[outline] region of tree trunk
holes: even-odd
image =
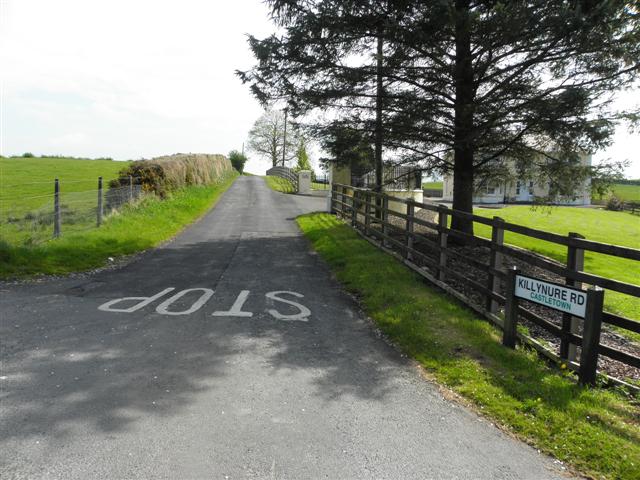
[[[455,32],[456,38],[455,67],[454,71],[456,95],[454,113],[454,175],[453,208],[465,212],[472,213],[473,209],[474,173],[474,147],[473,130],[474,118],[473,105],[475,93],[473,78],[473,70],[471,52],[471,38],[469,14],[470,0],[456,0],[456,19]],[[453,216],[451,228],[469,234],[473,234],[473,221]]]
[[[376,65],[376,106],[375,129],[375,188],[377,192],[382,192],[382,179],[383,173],[382,154],[383,132],[382,118],[383,104],[383,90],[382,73],[383,51],[382,26],[378,27]]]
[[[284,110],[284,122],[283,139],[283,143],[282,162],[282,166],[285,167],[286,144],[287,128],[287,116],[288,112],[286,107]]]

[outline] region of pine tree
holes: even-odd
[[[254,70],[238,73],[260,99],[286,99],[298,115],[318,110],[330,111],[342,121],[383,144],[386,156],[398,162],[419,162],[426,171],[454,174],[454,209],[471,212],[474,189],[482,180],[508,174],[507,164],[515,163],[518,175],[533,175],[551,186],[551,196],[568,195],[590,172],[579,163],[579,153],[595,151],[610,144],[615,125],[622,120],[638,121],[639,111],[615,111],[612,107],[613,93],[634,84],[640,72],[640,14],[637,2],[620,0],[496,1],[449,0],[407,1],[268,0],[275,20],[284,28],[284,35],[249,41],[258,62]],[[451,228],[472,234],[472,222],[456,217]]]

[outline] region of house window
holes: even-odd
[[[521,186],[521,182],[519,181],[517,181],[516,188],[516,194],[518,195],[520,194]]]
[[[480,189],[480,193],[483,195],[495,195],[499,192],[500,188],[497,184],[493,183],[489,183],[485,185],[483,185]]]

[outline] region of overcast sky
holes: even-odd
[[[234,74],[235,69],[247,69],[254,63],[245,39],[247,32],[263,38],[274,30],[261,0],[111,0],[107,2],[80,0],[0,0],[0,74],[2,78],[0,140],[0,154],[11,155],[32,152],[37,155],[45,154],[132,159],[182,152],[227,153],[232,149],[240,149],[261,108]],[[640,136],[619,130],[614,147],[596,157],[628,158],[634,163],[627,173],[629,177],[640,178]],[[247,170],[262,174],[269,164],[252,157]],[[627,103],[639,95],[635,92],[625,94],[623,101]]]

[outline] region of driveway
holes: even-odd
[[[351,297],[344,293],[320,258],[313,253],[294,222],[297,215],[326,208],[326,198],[285,195],[271,191],[260,177],[240,177],[213,210],[167,245],[146,253],[125,267],[88,276],[24,285],[2,285],[0,302],[2,346],[0,452],[0,477],[8,478],[341,478],[489,478],[494,479],[561,478],[550,459],[499,431],[484,419],[445,398],[405,359],[379,337]]]

